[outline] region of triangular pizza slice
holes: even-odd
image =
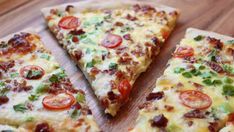
[[[98,0],[94,1],[89,1],[73,3],[42,9],[49,28],[56,37],[58,41],[68,52],[73,59],[74,59],[89,81],[96,95],[105,109],[105,112],[114,116],[122,104],[127,101],[133,84],[139,75],[146,70],[152,61],[155,55],[159,53],[160,46],[167,38],[175,25],[178,16],[178,12],[176,9],[160,5],[153,2],[141,2],[125,0],[110,0],[106,1],[102,0]]]
[[[11,131],[19,132],[45,132],[80,131],[100,131],[93,118],[91,111],[85,103],[85,95],[83,91],[74,87],[67,76],[63,68],[61,68],[49,51],[45,49],[39,36],[32,29],[28,29],[21,32],[15,33],[4,38],[0,39],[0,132],[13,132]]]
[[[234,131],[234,84],[234,38],[215,33],[191,28],[187,30],[186,34],[178,46],[173,54],[173,58],[168,62],[168,66],[161,77],[157,81],[156,86],[153,91],[146,98],[147,102],[140,106],[140,110],[136,125],[132,132],[139,132],[147,130],[149,132],[159,131],[178,132],[186,132],[190,131],[195,132],[216,132],[220,130],[222,132],[230,132]]]

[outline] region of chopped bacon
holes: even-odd
[[[145,53],[144,54],[142,46],[138,45],[135,46],[137,47],[133,48],[135,49],[130,52],[137,57],[143,56]]]
[[[28,102],[26,104],[27,109],[32,111],[34,106],[33,105],[32,103]]]
[[[81,50],[75,50],[72,55],[72,58],[73,56],[75,60],[78,61],[80,60],[83,54]]]
[[[172,11],[174,12],[170,12],[169,15],[174,16],[178,16],[178,12],[176,11]]]
[[[223,73],[224,71],[224,70],[218,63],[210,61],[206,61],[206,63],[210,68],[218,73]]]
[[[200,119],[205,118],[205,116],[204,112],[203,112],[199,110],[191,110],[193,111],[189,111],[189,112],[184,114],[184,117],[187,118],[199,118]]]
[[[155,12],[156,11],[155,8],[149,5],[144,5],[141,7],[141,11],[143,11],[144,13],[151,12],[149,11]]]
[[[9,100],[9,98],[7,96],[3,95],[4,96],[0,96],[0,105],[7,103]]]
[[[234,113],[230,113],[228,116],[228,122],[230,122],[234,124]]]
[[[113,25],[121,27],[125,25],[121,22],[117,22]]]
[[[198,83],[194,82],[192,82],[193,86],[194,86],[199,90],[201,90],[204,86]]]
[[[127,14],[126,19],[131,20],[129,21],[134,21],[138,19],[136,17],[129,14]]]
[[[93,67],[90,72],[93,76],[97,75],[100,71],[98,68],[94,67]]]
[[[188,121],[187,123],[189,127],[193,125],[193,121]]]
[[[155,100],[159,100],[163,98],[164,96],[164,92],[156,92],[154,93],[150,93],[146,98],[147,101]]]
[[[168,120],[163,114],[162,114],[155,116],[151,121],[151,126],[153,127],[157,127],[161,128],[162,127],[166,127],[167,126]]]
[[[70,107],[77,110],[81,109],[81,105],[77,102],[75,104]]]
[[[12,59],[11,61],[5,62],[0,62],[0,69],[1,69],[6,72],[11,68],[15,66],[15,63]]]
[[[130,64],[132,60],[132,59],[129,55],[128,53],[124,53],[120,58],[118,61],[119,63],[124,64]]]
[[[119,99],[118,98],[118,96],[112,91],[110,91],[107,93],[108,97],[111,101]]]
[[[63,78],[65,79],[60,79],[59,82],[54,82],[50,84],[50,87],[48,92],[53,94],[57,94],[65,91],[68,91],[72,93],[77,93],[78,91],[78,90],[74,88],[72,84],[68,78]]]
[[[13,80],[13,91],[15,92],[28,91],[32,89],[33,87],[31,85],[27,85],[27,81],[23,80],[22,82],[18,82],[17,80]]]
[[[218,123],[216,122],[210,122],[208,127],[209,131],[210,132],[217,132],[218,130]]]
[[[50,128],[48,123],[39,123],[41,124],[37,124],[36,127],[35,132],[51,132]]]
[[[222,50],[223,46],[223,43],[218,39],[210,37],[207,37],[207,39],[212,46],[214,46],[214,48],[221,50]]]
[[[117,71],[115,74],[117,78],[122,80],[124,77],[124,72],[120,71]]]
[[[165,105],[164,108],[169,112],[173,110],[174,108],[174,107],[169,105]]]
[[[133,10],[136,12],[138,12],[141,8],[139,4],[135,4],[134,6],[133,4]]]
[[[77,29],[70,31],[70,34],[75,35],[80,35],[85,34],[85,31],[81,30],[83,29],[76,30]]]
[[[128,40],[132,41],[131,35],[130,34],[126,34],[122,37],[126,40]]]
[[[65,9],[65,11],[70,12],[71,12],[71,9],[75,7],[72,5],[67,5]]]
[[[101,101],[101,105],[105,108],[107,108],[109,106],[109,102],[107,98],[102,98]]]

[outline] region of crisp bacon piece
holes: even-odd
[[[121,22],[117,22],[113,25],[121,27],[125,25]]]
[[[133,10],[136,12],[138,12],[141,8],[139,4],[135,4],[137,5],[133,5]]]
[[[187,118],[199,118],[200,119],[205,118],[205,116],[204,112],[203,112],[199,110],[191,110],[193,111],[189,111],[189,112],[184,114],[184,117]]]
[[[162,128],[167,126],[168,120],[163,114],[159,115],[158,115],[154,117],[151,121],[151,126],[153,127],[157,127],[161,128],[162,126]]]
[[[132,60],[132,59],[129,55],[128,53],[124,53],[120,58],[118,61],[119,63],[124,64],[130,64]]]
[[[221,50],[222,50],[223,46],[223,43],[218,39],[210,37],[207,37],[207,39],[212,46],[214,46],[214,48]]]
[[[224,71],[224,70],[218,63],[210,61],[206,61],[206,63],[210,68],[218,73],[223,73]]]
[[[15,66],[15,63],[12,59],[11,61],[5,62],[0,62],[0,69],[1,69],[6,72],[11,68]]]
[[[150,93],[146,98],[147,101],[155,100],[159,100],[163,98],[164,96],[164,92],[157,92],[155,93]]]
[[[218,130],[218,123],[216,122],[210,122],[208,127],[209,131],[210,132],[217,132]]]
[[[55,82],[50,84],[50,87],[48,92],[52,94],[56,94],[66,91],[68,91],[72,93],[77,93],[78,91],[78,90],[74,88],[72,84],[68,78],[64,78],[66,79],[60,79],[59,82]]]
[[[39,123],[41,124],[37,124],[36,127],[35,132],[51,132],[50,128],[48,123]]]
[[[107,93],[108,97],[111,101],[119,99],[118,98],[118,96],[112,91],[110,91]]]
[[[70,30],[70,34],[75,35],[79,35],[86,34],[84,33],[86,32],[81,29],[77,30],[75,29],[71,31]]]
[[[0,96],[0,105],[7,103],[9,100],[9,98],[8,97],[4,95],[5,96]]]
[[[160,42],[157,37],[154,37],[151,39],[155,45],[159,44]]]
[[[138,19],[136,17],[129,14],[127,14],[126,19],[131,20],[129,21],[134,21]]]
[[[22,82],[18,82],[17,80],[13,80],[13,91],[15,92],[28,91],[32,89],[33,87],[31,85],[27,85],[27,81],[23,80]]]
[[[79,61],[81,58],[83,54],[81,50],[75,50],[72,55],[73,58],[77,61]]]
[[[143,11],[145,13],[152,11],[152,12],[156,12],[155,8],[149,5],[145,5],[141,6],[141,11]]]

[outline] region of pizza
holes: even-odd
[[[83,91],[74,87],[63,69],[56,61],[49,51],[45,49],[39,36],[31,29],[28,29],[21,32],[10,35],[0,40],[0,115],[0,132],[11,132],[15,131],[20,132],[29,132],[33,131],[37,132],[68,131],[100,131],[93,118],[91,111],[85,103],[85,95]]]
[[[147,130],[147,132],[156,131],[181,132],[193,131],[194,132],[215,132],[220,130],[222,132],[233,132],[234,130],[234,76],[234,38],[210,32],[190,28],[186,32],[185,36],[177,47],[168,63],[168,66],[161,77],[157,80],[155,89],[146,97],[146,102],[140,106],[139,115],[135,127],[130,131],[135,132],[139,132]]]
[[[165,42],[175,25],[178,16],[178,12],[176,9],[160,5],[153,2],[141,2],[125,0],[110,0],[108,1],[100,0],[89,1],[73,3],[42,9],[42,11],[48,24],[49,29],[56,37],[58,41],[65,49],[83,72],[90,83],[94,92],[105,110],[105,113],[115,116],[120,107],[128,100],[133,85],[138,76],[145,71],[159,51],[160,46]]]

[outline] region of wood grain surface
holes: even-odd
[[[162,74],[166,66],[168,60],[171,56],[171,54],[177,44],[184,35],[186,28],[191,27],[212,31],[228,35],[234,37],[234,0],[154,0],[156,2],[175,7],[181,10],[181,15],[178,21],[176,28],[162,48],[160,53],[145,73],[142,74],[137,80],[134,86],[133,92],[131,94],[131,100],[121,108],[117,116],[112,118],[104,114],[96,98],[87,81],[81,72],[70,59],[66,52],[58,45],[55,39],[49,31],[45,23],[40,10],[41,8],[62,3],[74,1],[76,0],[0,0],[0,37],[4,37],[6,35],[23,29],[29,27],[34,27],[40,30],[40,35],[41,35],[46,47],[51,50],[53,55],[55,56],[57,60],[65,69],[75,86],[82,89],[86,92],[88,104],[92,110],[96,120],[100,127],[105,132],[123,132],[128,130],[128,128],[133,127],[138,114],[138,105],[143,103],[147,94],[151,92],[155,84],[156,79]]]

